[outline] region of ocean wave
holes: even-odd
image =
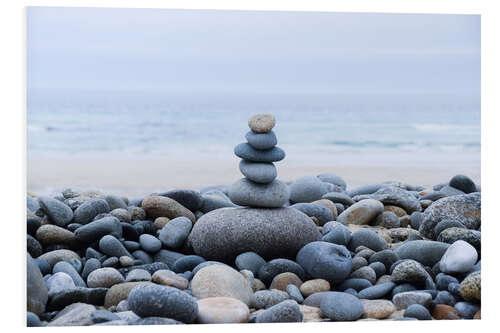
[[[479,126],[473,125],[467,125],[449,124],[429,123],[426,123],[422,124],[411,124],[411,127],[417,130],[417,131],[428,132],[437,132],[450,131],[471,130],[479,130],[480,128]]]

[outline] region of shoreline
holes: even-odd
[[[150,156],[142,157],[116,156],[108,157],[104,156],[78,157],[49,156],[45,158],[40,156],[27,156],[27,191],[39,195],[47,195],[67,187],[78,187],[84,189],[94,189],[116,194],[141,197],[155,192],[173,189],[200,189],[209,185],[231,184],[241,178],[236,158],[201,160],[159,158]],[[464,163],[459,160],[437,166],[431,166],[423,161],[409,161],[399,156],[404,163],[397,163],[392,159],[388,159],[382,163],[362,163],[363,157],[358,156],[358,160],[346,159],[342,161],[310,161],[306,159],[288,159],[283,163],[277,163],[279,179],[286,182],[291,182],[303,176],[325,173],[335,173],[346,181],[348,188],[394,180],[427,187],[450,180],[455,174],[465,174],[478,184],[481,180],[480,163]],[[365,156],[366,161],[371,159]]]

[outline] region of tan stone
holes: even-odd
[[[146,212],[148,216],[153,218],[162,217],[167,217],[171,219],[182,216],[186,217],[191,220],[191,222],[195,223],[195,217],[193,213],[189,210],[180,204],[176,201],[170,198],[161,196],[151,196],[145,198],[142,202],[142,207]]]
[[[103,267],[105,268],[100,268],[93,271],[88,275],[87,279],[87,283],[88,287],[93,288],[98,288],[100,287],[109,288],[116,284],[124,283],[124,279],[120,272],[114,268],[108,267]]]
[[[198,307],[198,311],[197,322],[204,324],[240,323],[247,323],[250,315],[248,306],[239,300],[227,297],[211,297],[209,298],[205,298],[197,301]]]
[[[188,280],[175,274],[174,272],[167,270],[157,270],[152,276],[152,281],[156,283],[177,288],[183,290],[188,288],[189,282]]]
[[[312,294],[320,292],[329,291],[331,287],[329,282],[323,279],[313,279],[315,280],[310,280],[303,283],[299,288],[301,292],[304,297],[305,298]]]
[[[105,300],[104,307],[108,308],[112,306],[116,306],[120,301],[127,299],[130,292],[135,286],[146,284],[152,284],[151,282],[143,281],[138,282],[127,282],[113,285],[107,292],[105,296]]]
[[[69,262],[72,258],[76,259],[81,262],[81,260],[80,256],[76,253],[70,250],[64,249],[59,249],[61,250],[56,250],[45,253],[38,257],[38,258],[46,261],[52,266],[56,264],[57,262],[61,261],[65,261]]]
[[[378,299],[376,300],[362,300],[363,310],[363,317],[366,318],[383,319],[388,317],[396,311],[396,307],[391,301],[387,300]]]
[[[249,128],[254,132],[259,133],[266,133],[270,131],[274,127],[276,122],[275,117],[271,114],[256,114],[249,118],[248,123]]]
[[[460,287],[460,293],[465,300],[474,302],[475,301],[481,301],[481,271],[475,272],[469,275],[461,282]]]
[[[70,231],[61,227],[54,225],[50,224],[46,224],[39,227],[36,232],[36,239],[43,245],[57,244],[61,244],[74,245],[75,243],[75,239],[74,234]]]
[[[473,318],[474,319],[481,319],[481,309],[479,309],[475,314]]]
[[[285,291],[288,284],[293,284],[297,286],[298,287],[300,287],[303,282],[302,281],[296,274],[289,272],[285,272],[279,274],[274,277],[271,284],[269,289],[277,289],[283,291]]]
[[[304,305],[299,305],[299,309],[303,314],[303,322],[319,322],[323,320],[321,316],[321,311],[319,307],[315,307]]]
[[[403,208],[397,206],[391,205],[385,205],[384,208],[385,211],[390,211],[394,213],[399,217],[401,217],[408,214],[407,213]]]
[[[322,199],[314,201],[311,203],[318,205],[328,208],[332,213],[333,217],[333,220],[336,220],[338,213],[337,209],[335,205],[331,200],[325,199]]]
[[[161,230],[170,220],[169,218],[165,217],[159,217],[155,219],[154,224],[154,225],[157,230]]]

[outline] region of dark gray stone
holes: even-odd
[[[74,234],[77,241],[84,243],[91,243],[98,240],[104,236],[109,235],[114,236],[118,238],[122,238],[122,227],[119,220],[115,217],[109,216],[89,223],[75,230]]]
[[[427,308],[419,304],[413,304],[409,306],[408,306],[404,313],[404,317],[417,318],[415,319],[422,320],[432,320],[432,318]]]
[[[158,195],[167,197],[172,199],[193,212],[200,209],[202,205],[202,197],[200,192],[195,190],[183,189],[173,189],[175,190],[170,190],[166,192],[160,193]]]
[[[363,312],[363,307],[361,301],[356,297],[347,293],[335,292],[331,292],[323,297],[320,304],[321,314],[327,317],[332,320],[337,321],[352,321],[356,320],[362,316]]]
[[[101,263],[98,259],[94,258],[89,258],[86,262],[83,269],[81,276],[84,280],[86,280],[89,274],[93,271],[97,269],[101,268]]]
[[[239,169],[242,174],[247,178],[252,181],[257,183],[266,184],[270,183],[277,178],[277,170],[273,163],[256,162],[252,162],[243,160],[241,160],[239,164]]]
[[[277,139],[275,134],[272,130],[266,133],[258,133],[251,131],[247,132],[245,137],[249,145],[258,150],[265,150],[273,148],[277,143]]]
[[[415,211],[421,211],[422,209],[421,205],[418,199],[413,195],[407,191],[397,187],[393,186],[387,186],[381,188],[374,193],[369,196],[371,198],[380,201],[386,205],[394,205],[403,208],[406,212],[410,214]]]
[[[120,317],[113,313],[107,310],[97,310],[93,312],[92,312],[90,316],[92,321],[97,324],[98,323],[102,323],[111,321],[116,320],[120,320]]]
[[[151,255],[146,252],[142,250],[137,250],[132,253],[132,256],[137,259],[142,261],[143,264],[149,264],[154,262],[155,261],[160,261],[161,263],[161,260],[154,260],[151,256]]]
[[[35,313],[28,311],[27,312],[27,327],[41,327],[43,326],[39,318]]]
[[[370,229],[364,229],[360,229],[356,231],[351,234],[351,239],[348,246],[350,250],[354,251],[357,247],[362,246],[368,247],[374,251],[381,251],[387,248],[388,246],[387,242],[374,231]]]
[[[328,173],[323,173],[325,174],[320,174],[317,176],[321,181],[333,184],[339,186],[344,192],[346,189],[346,184],[344,180],[340,177],[334,174]]]
[[[139,238],[139,242],[142,248],[146,251],[150,253],[154,253],[158,252],[161,248],[162,246],[162,242],[157,238],[149,234],[142,234]],[[191,223],[187,218],[186,219]]]
[[[410,216],[410,225],[414,230],[418,230],[424,218],[424,217],[423,213],[419,212],[413,212]]]
[[[229,190],[229,199],[235,204],[242,206],[270,208],[277,208],[281,207],[288,202],[290,195],[288,187],[286,184],[277,179],[268,184],[261,184],[253,182],[243,177],[232,185]]]
[[[257,309],[266,309],[277,304],[289,299],[289,295],[287,293],[280,290],[259,290],[254,293],[252,297],[251,303],[250,307]]]
[[[39,268],[29,253],[27,255],[27,268],[26,272],[27,276],[27,310],[32,312],[38,315],[45,312],[45,308],[48,298],[48,290]]]
[[[480,309],[479,305],[474,304],[469,302],[457,302],[454,306],[455,309],[461,314],[464,319],[473,319],[474,316],[476,312]]]
[[[185,217],[177,217],[168,222],[161,230],[159,234],[159,239],[163,245],[169,248],[176,249],[180,248],[184,243],[190,232],[193,225],[189,219]]]
[[[332,293],[329,291],[327,292],[320,292],[314,293],[310,295],[304,300],[303,305],[315,307],[319,308],[320,306],[320,304],[323,298],[330,293]]]
[[[245,252],[238,255],[235,260],[235,264],[238,270],[250,270],[256,277],[259,271],[259,270],[266,262],[261,256],[254,252]]]
[[[124,256],[133,257],[125,248],[121,242],[115,237],[111,235],[107,235],[103,237],[102,237],[99,242],[99,249],[105,254],[109,256],[115,256],[119,258],[119,257]]]
[[[477,189],[475,183],[468,177],[464,175],[456,175],[450,180],[449,184],[450,186],[462,191],[467,194],[475,192],[477,192]]]
[[[124,241],[123,243],[126,249],[131,252],[141,249],[139,248],[141,247],[139,243],[134,241]],[[161,242],[160,243],[161,245]]]
[[[79,303],[83,303],[101,306],[105,303],[104,302],[105,296],[109,288],[95,288],[75,287],[77,288],[62,291],[51,297],[49,304],[48,303],[47,308],[51,310],[60,310],[71,304],[81,302]]]
[[[323,182],[316,176],[306,176],[300,178],[290,185],[290,200],[292,203],[309,202],[315,201],[321,199],[325,194],[329,192],[330,186],[331,184]]]
[[[239,143],[234,149],[235,155],[239,157],[248,161],[259,162],[274,162],[282,160],[285,158],[285,152],[280,148],[276,146],[270,149],[264,150],[257,150],[253,148],[250,144],[246,143]]]
[[[298,210],[310,217],[315,217],[318,221],[320,226],[322,226],[326,223],[333,220],[334,218],[333,214],[331,210],[324,206],[319,205],[311,203],[298,203],[291,206],[290,207]]]
[[[106,195],[104,198],[104,200],[108,203],[110,210],[111,211],[118,208],[122,208],[126,209],[127,208],[127,204],[125,202],[121,197],[114,195]]]
[[[434,235],[438,236],[441,232],[449,228],[455,227],[460,228],[467,229],[463,224],[456,220],[448,219],[444,220],[443,220],[438,223],[437,224],[434,229]]]
[[[448,285],[451,283],[459,283],[457,279],[454,277],[450,275],[448,275],[444,273],[438,273],[435,279],[436,281],[436,286],[438,290],[448,290]]]
[[[302,322],[303,315],[296,301],[290,300],[286,300],[267,309],[261,313],[257,315],[256,320],[255,318],[256,323],[272,323],[295,322]]]
[[[322,196],[322,199],[327,199],[335,203],[339,203],[345,206],[349,206],[355,203],[350,196],[345,193],[339,192],[328,192]]]
[[[44,276],[47,274],[50,274],[51,270],[52,269],[50,265],[46,260],[36,258],[34,259],[33,259],[38,266],[43,277]]]
[[[296,285],[292,284],[290,284],[286,286],[286,289],[285,289],[291,299],[295,300],[297,303],[302,304],[304,301],[304,299],[299,289]]]
[[[212,195],[209,195],[205,194],[203,195],[202,196],[202,206],[200,209],[201,212],[206,213],[210,212],[217,209],[229,207],[239,207],[233,203],[229,201],[229,199],[225,200],[218,198],[217,198]]]
[[[274,259],[266,263],[260,267],[258,274],[259,279],[267,285],[269,285],[274,277],[279,274],[286,272],[290,272],[296,274],[301,280],[305,280],[305,272],[303,267],[297,263],[293,261],[288,259],[278,258],[279,259]]]
[[[357,291],[358,292],[362,290],[370,287],[373,286],[371,282],[365,279],[357,278],[351,278],[344,280],[341,284],[336,287],[339,291],[344,291],[348,289],[353,289]]]
[[[192,323],[196,319],[198,312],[198,306],[195,298],[180,290],[172,287],[158,285],[152,284],[147,285],[140,285],[133,288],[128,296],[128,302],[129,308],[141,317],[165,317],[187,323]]]
[[[391,299],[397,294],[399,293],[411,291],[415,291],[418,289],[412,284],[408,283],[404,283],[394,287],[391,294]]]
[[[35,236],[36,234],[36,232],[41,225],[41,218],[37,216],[27,216],[27,233],[31,235],[31,236]]]
[[[177,273],[182,273],[188,271],[192,271],[195,267],[204,262],[205,262],[205,259],[199,256],[195,255],[186,255],[188,256],[179,257],[181,258],[177,259],[172,267],[172,270]]]
[[[324,279],[332,283],[337,283],[343,281],[351,273],[352,261],[351,256],[348,250],[343,246],[321,241],[315,241],[304,246],[297,254],[296,261],[311,277]]]
[[[94,220],[97,215],[110,212],[110,208],[107,202],[103,199],[92,199],[87,201],[82,204],[75,210],[74,215],[74,222],[81,224],[86,224]]]
[[[358,297],[361,299],[382,299],[392,291],[396,285],[394,282],[387,282],[379,284],[366,288],[360,291],[359,290]]]
[[[38,201],[43,212],[49,217],[52,222],[57,225],[63,227],[70,223],[73,219],[73,212],[71,208],[58,200],[52,198],[46,197],[39,197]]]
[[[154,255],[154,262],[161,262],[166,264],[170,267],[172,267],[177,259],[178,259],[184,256],[185,255],[177,252],[162,249]]]
[[[310,242],[318,240],[322,237],[315,224],[304,214],[292,208],[266,209],[223,208],[204,215],[194,225],[189,238],[195,253],[209,260],[217,260],[231,263],[238,254],[249,251],[256,252],[264,258],[293,258],[301,247]]]
[[[445,243],[433,241],[419,240],[413,241],[408,241],[404,243],[400,246],[396,248],[395,252],[400,258],[405,259],[411,259],[415,260],[424,265],[432,267],[435,263],[439,261],[447,249],[450,245]]]
[[[42,246],[37,239],[28,234],[27,235],[27,250],[30,255],[34,258],[35,258],[43,254],[43,251]]]
[[[386,273],[386,269],[385,265],[381,262],[375,261],[377,262],[370,263],[368,266],[372,268],[375,272],[377,277],[378,278]]]
[[[87,287],[87,286],[85,282],[81,277],[74,267],[70,263],[63,261],[58,261],[53,267],[53,272],[54,274],[58,272],[63,272],[69,275],[72,279],[74,283],[77,287]]]

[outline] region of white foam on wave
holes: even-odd
[[[411,124],[411,126],[418,131],[429,132],[453,131],[468,130],[479,130],[479,126],[471,125],[464,125],[450,124],[428,123],[425,123],[421,124]]]

